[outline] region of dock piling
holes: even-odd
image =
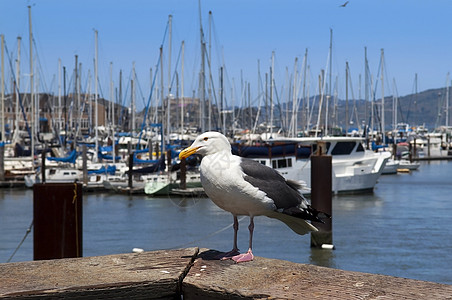
[[[34,242],[33,247],[34,260],[39,260],[80,257],[82,256],[82,204],[83,200],[82,191],[82,184],[78,183],[41,183],[33,185],[33,209],[34,225],[33,238]]]
[[[324,155],[326,152],[325,142],[322,141],[317,143],[317,155],[311,156],[311,206],[316,209],[325,213],[331,216],[329,219],[325,219],[323,224],[319,223],[313,224],[320,230],[316,232],[311,232],[311,247],[316,248],[330,249],[334,248],[332,235],[332,157],[329,155]]]
[[[82,160],[83,178],[83,182],[86,186],[88,184],[88,180],[87,165],[87,147],[85,143],[82,148]]]
[[[132,189],[133,185],[133,163],[134,153],[132,152],[130,152],[129,155],[128,168],[129,166],[128,175],[128,186],[130,190]]]
[[[183,158],[180,163],[180,188],[182,189],[186,189],[186,158]]]

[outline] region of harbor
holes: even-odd
[[[256,233],[254,249],[258,256],[345,270],[387,275],[448,284],[452,284],[452,274],[446,263],[452,259],[450,254],[452,229],[449,219],[452,209],[449,193],[452,182],[449,174],[450,162],[446,161],[422,162],[419,170],[406,174],[382,175],[373,193],[349,195],[337,195],[333,197],[333,242],[336,250],[310,249],[309,236],[296,236],[283,224],[265,217],[256,218],[255,222],[259,229]],[[232,233],[232,216],[215,206],[208,198],[188,197],[151,197],[144,195],[128,195],[112,193],[88,193],[83,195],[83,256],[94,256],[125,253],[131,253],[134,247],[147,251],[199,247],[222,251],[229,250]],[[32,221],[33,213],[32,189],[1,189],[0,208],[0,263],[7,262],[24,236]],[[10,262],[28,261],[33,259],[33,238],[30,234]],[[246,220],[240,220],[239,248],[245,248],[247,244]]]
[[[384,36],[344,22],[383,8],[381,3],[334,3],[323,16],[326,5],[307,1],[291,1],[266,7],[251,0],[227,7],[211,0],[179,2],[95,4],[83,14],[77,2],[62,6],[54,0],[31,5],[22,0],[22,4],[1,3],[2,10],[10,12],[0,22],[0,274],[5,274],[7,284],[0,286],[0,298],[25,297],[148,298],[220,299],[324,297],[341,298],[443,298],[452,288],[452,221],[452,188],[452,127],[449,58],[424,47],[450,41],[435,40],[443,25],[428,21],[413,34],[415,25],[404,31],[398,22],[386,28]],[[382,27],[399,19],[399,11],[408,9],[394,2],[392,9]],[[449,19],[443,4],[434,4],[442,9],[429,11],[444,23]],[[401,44],[420,46],[402,50],[393,38],[399,30],[407,40]],[[425,16],[430,7],[416,8],[412,26]],[[362,22],[373,26],[382,20],[372,12]],[[451,53],[447,47],[429,47]],[[308,12],[309,19],[294,12]]]

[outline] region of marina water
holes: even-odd
[[[381,177],[373,193],[358,195],[342,195],[333,197],[333,239],[336,250],[310,249],[310,235],[298,236],[280,222],[264,217],[255,218],[254,255],[349,270],[396,276],[452,284],[452,166],[452,162],[422,162],[420,169],[409,174],[385,175]],[[122,195],[110,193],[85,193],[83,197],[83,256],[92,256],[131,252],[136,247],[146,250],[170,249],[196,246],[224,251],[232,249],[232,216],[218,208],[208,199],[195,197],[185,198],[168,197],[164,198],[152,198],[145,195]],[[19,189],[1,189],[0,194],[0,263],[6,263],[24,236],[32,221],[33,211],[33,190]],[[33,259],[33,235],[30,233],[11,261],[25,261]],[[248,218],[240,217],[239,248],[247,251],[248,241]]]

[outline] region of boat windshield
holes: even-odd
[[[356,142],[352,141],[346,141],[342,142],[337,142],[332,151],[331,152],[332,155],[347,155],[351,154],[356,145]]]

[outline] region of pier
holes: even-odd
[[[389,276],[347,271],[260,257],[256,257],[252,262],[237,264],[229,260],[220,261],[213,258],[219,253],[213,250],[193,248],[78,258],[72,258],[0,264],[0,273],[2,277],[0,288],[0,299],[61,299],[65,298],[104,299],[180,299],[183,294],[183,299],[452,299],[452,286],[448,285]]]

